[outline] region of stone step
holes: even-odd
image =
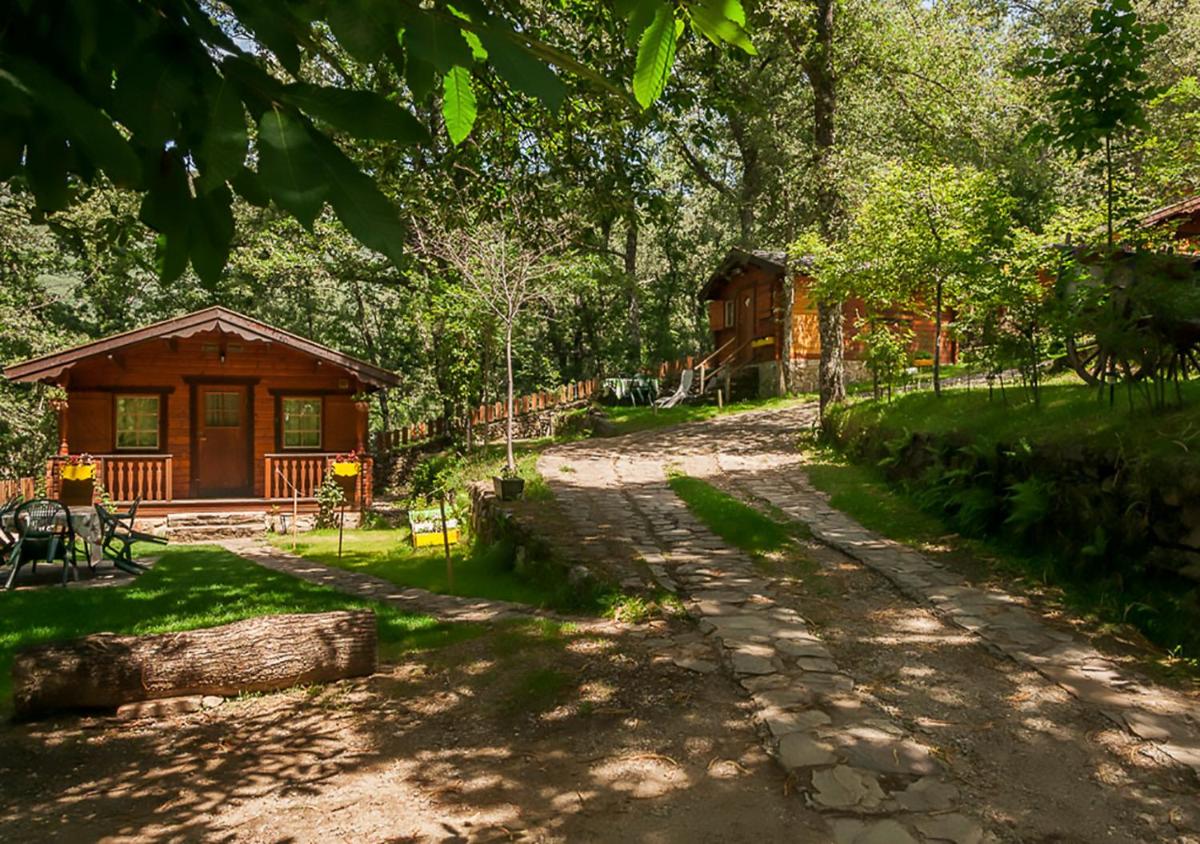
[[[242,539],[260,537],[265,531],[265,525],[260,518],[256,523],[252,524],[189,526],[169,526],[165,532],[166,537],[171,541],[182,542],[206,542],[230,539]]]

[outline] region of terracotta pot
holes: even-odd
[[[493,479],[494,483],[494,490],[497,497],[502,501],[513,501],[522,498],[525,479],[518,477],[505,478],[496,475]]]

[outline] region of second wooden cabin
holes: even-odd
[[[701,290],[701,299],[706,301],[715,352],[705,365],[708,371],[718,370],[744,383],[743,391],[761,396],[816,390],[821,348],[816,303],[811,294],[813,280],[804,262],[790,268],[786,252],[732,249]],[[866,380],[862,344],[855,342],[856,324],[867,309],[860,298],[844,302],[846,380]],[[913,329],[912,360],[921,363],[931,359],[934,341],[934,322],[920,315],[895,310],[891,317]],[[943,332],[941,359],[944,364],[957,362],[958,345]]]

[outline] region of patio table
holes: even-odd
[[[89,566],[103,559],[102,543],[102,527],[98,516],[93,507],[86,510],[70,511],[70,518],[71,528],[77,538],[83,540],[85,552]],[[3,517],[3,526],[15,535],[18,531],[15,513],[6,513]]]

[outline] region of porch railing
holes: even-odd
[[[173,455],[141,455],[108,454],[93,456],[97,486],[96,492],[98,497],[102,488],[114,502],[130,502],[139,498],[146,502],[169,502],[174,499],[173,482]],[[66,462],[63,458],[52,458],[47,465],[47,486],[51,496],[57,498],[61,491],[61,471]]]
[[[299,499],[313,499],[327,474],[336,454],[330,453],[310,453],[306,454],[272,453],[264,456],[265,497],[269,499],[279,498],[284,499],[293,497],[293,488]],[[372,496],[373,458],[363,456],[356,485],[355,500],[348,503],[353,506],[370,507]]]

